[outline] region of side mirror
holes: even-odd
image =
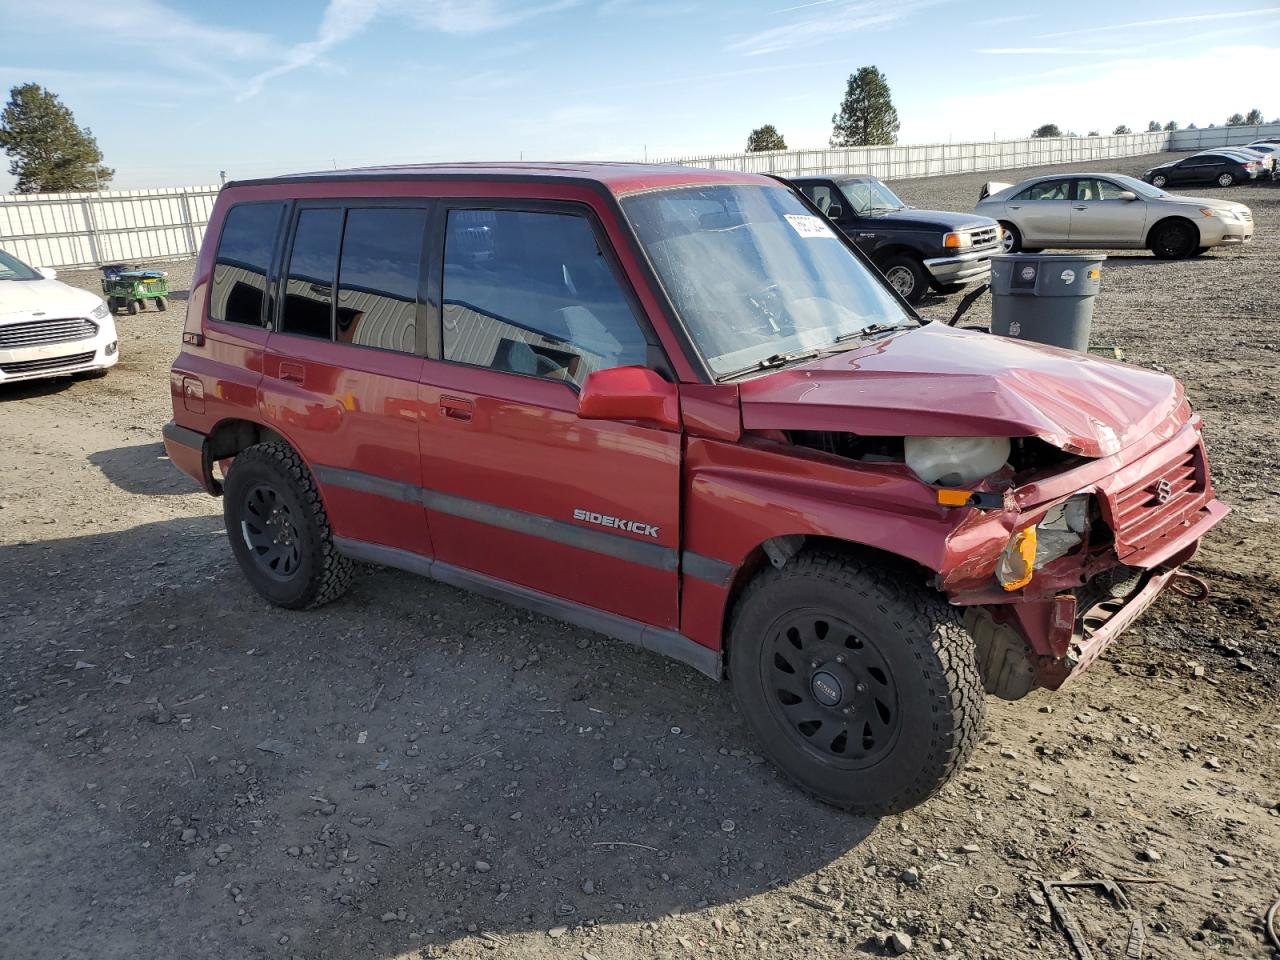
[[[40,274],[45,279],[51,280],[56,278],[57,272],[54,268],[40,266],[42,267],[36,267],[36,272]]]
[[[676,431],[680,428],[679,404],[677,387],[664,379],[651,369],[637,366],[628,366],[595,371],[588,376],[579,397],[578,414],[582,419],[617,421],[641,421],[665,430]]]
[[[1132,202],[1138,200],[1137,194],[1131,191],[1121,191],[1119,195],[1119,199]]]
[[[826,213],[829,218],[833,220],[837,220],[843,216],[843,209],[841,204],[837,203],[831,203],[826,212]]]

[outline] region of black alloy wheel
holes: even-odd
[[[285,582],[297,575],[301,566],[299,545],[300,535],[289,505],[274,487],[263,482],[246,489],[241,507],[240,531],[250,555],[257,567],[264,575]]]

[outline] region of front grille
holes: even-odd
[[[99,329],[96,323],[85,318],[35,319],[34,320],[0,326],[0,349],[13,349],[37,345],[66,342],[89,339],[97,335]]]
[[[996,244],[997,240],[997,227],[993,224],[992,226],[973,229],[969,231],[973,247],[982,247]]]
[[[22,374],[34,372],[45,372],[71,368],[89,363],[94,359],[95,351],[85,353],[0,364],[0,371],[10,375]]]
[[[1141,548],[1153,545],[1178,529],[1203,506],[1206,468],[1202,447],[1197,445],[1174,460],[1161,466],[1122,491],[1109,497],[1110,519],[1115,538],[1117,554],[1122,557]]]

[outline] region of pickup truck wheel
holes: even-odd
[[[768,567],[746,588],[735,610],[729,641],[729,674],[740,708],[767,756],[803,788],[827,803],[865,816],[905,811],[934,795],[963,764],[977,741],[985,707],[973,641],[952,608],[936,593],[909,585],[881,565],[836,554],[801,553],[779,570]]]
[[[921,302],[927,291],[929,283],[928,276],[922,263],[915,258],[905,255],[897,255],[888,258],[881,264],[881,270],[889,284],[910,304],[914,306]]]
[[[298,454],[285,443],[269,442],[254,445],[236,455],[224,487],[224,519],[232,549],[247,579],[259,593],[274,604],[291,609],[315,608],[342,596],[351,582],[352,561],[338,553],[332,542],[329,521],[314,480]]]
[[[1001,241],[1003,252],[1008,253],[1016,253],[1021,251],[1022,247],[1022,238],[1020,232],[1014,225],[1006,221],[1000,221],[1003,232]]]
[[[1157,225],[1150,237],[1150,249],[1157,258],[1170,260],[1191,257],[1199,245],[1198,230],[1191,224],[1176,218]]]

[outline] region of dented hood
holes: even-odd
[[[1181,384],[1167,375],[1071,351],[953,328],[937,322],[740,384],[743,426],[747,429],[816,430],[846,431],[867,436],[1035,436],[1065,451],[1092,458],[1111,455],[1166,421],[1183,404]]]

